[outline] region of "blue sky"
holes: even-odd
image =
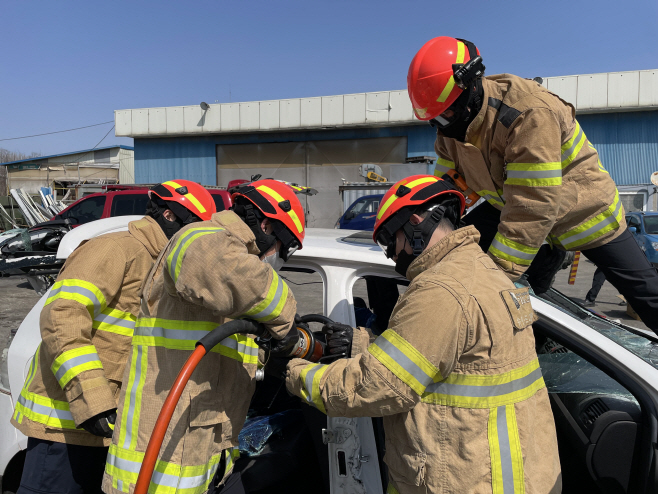
[[[0,32],[0,139],[55,131],[113,120],[113,110],[147,107],[329,95],[405,88],[408,63],[424,42],[436,36],[447,35],[469,39],[478,45],[489,74],[508,72],[527,77],[548,76],[658,68],[658,4],[657,0],[599,1],[401,1],[303,2],[299,1],[237,2],[203,1],[4,1],[0,5],[3,28]],[[111,129],[111,124],[86,130],[22,140],[0,141],[0,147],[27,153],[40,150],[44,155],[91,148]],[[115,138],[112,131],[100,146],[118,143],[132,145],[132,139]]]

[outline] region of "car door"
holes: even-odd
[[[644,242],[644,237],[642,234],[642,227],[641,222],[639,217],[633,214],[626,215],[626,220],[629,228],[635,228],[634,232],[630,231],[633,237],[642,250],[645,251],[646,249]]]

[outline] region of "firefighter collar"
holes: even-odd
[[[422,253],[412,262],[407,271],[407,277],[411,282],[417,276],[441,262],[450,252],[459,247],[471,244],[477,245],[480,237],[479,231],[471,225],[466,227],[456,230],[447,235],[434,245]]]

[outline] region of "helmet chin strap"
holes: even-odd
[[[274,234],[268,234],[263,231],[261,224],[265,217],[253,204],[249,203],[245,204],[236,204],[232,207],[234,212],[243,219],[243,220],[251,230],[255,237],[257,246],[259,250],[259,256],[261,256],[275,245],[277,239]]]
[[[419,256],[424,250],[429,243],[432,236],[445,214],[447,208],[443,205],[439,205],[432,210],[430,214],[420,223],[412,226],[411,221],[406,222],[402,229],[406,239],[409,243],[412,249],[412,253],[414,257]]]

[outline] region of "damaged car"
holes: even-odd
[[[533,325],[538,355],[555,420],[562,471],[563,492],[614,493],[650,493],[658,491],[658,338],[651,332],[627,326],[593,314],[553,288],[539,296],[532,295],[532,305],[539,318]],[[352,418],[328,417],[288,394],[282,380],[260,373],[245,425],[240,435],[240,456],[234,467],[241,472],[244,485],[250,493],[281,492],[323,492],[332,494],[385,493],[389,479],[383,459],[387,444],[381,418]],[[367,232],[327,229],[309,229],[303,249],[294,255],[281,272],[293,289],[313,292],[312,302],[297,307],[318,336],[322,321],[330,320],[367,327],[374,337],[386,329],[394,304],[410,282],[398,275]],[[27,440],[9,421],[40,339],[39,314],[49,294],[45,294],[24,320],[3,357],[0,373],[0,467],[3,491],[15,492],[20,479]],[[64,261],[82,240],[125,228],[135,217],[126,216],[91,222],[68,233],[60,243],[56,258]]]

